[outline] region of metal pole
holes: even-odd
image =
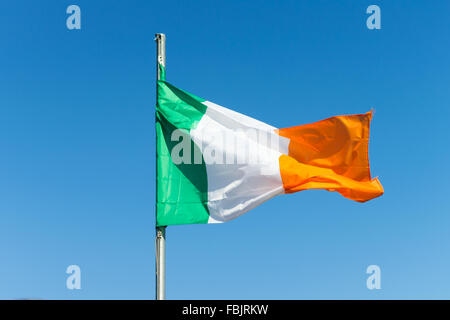
[[[156,300],[165,300],[165,231],[166,227],[157,227],[156,230]]]
[[[165,232],[166,227],[156,227],[156,292],[156,300],[165,300],[165,241]],[[165,34],[155,34],[155,40],[157,44],[157,79],[160,81],[161,77],[159,65],[165,66]],[[156,203],[155,206],[156,209]]]

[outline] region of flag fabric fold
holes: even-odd
[[[338,192],[345,197],[360,202],[365,202],[383,194],[383,188],[377,178],[371,179],[368,155],[369,131],[372,113],[332,117],[315,123],[279,129],[252,118],[197,97],[177,88],[165,81],[157,81],[158,93],[156,113],[157,159],[157,226],[223,222],[232,220],[277,195],[311,189],[321,189]]]

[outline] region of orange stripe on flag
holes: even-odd
[[[356,201],[363,202],[382,195],[384,191],[378,179],[371,179],[368,155],[369,131],[372,111],[365,114],[333,117],[315,123],[276,130],[279,135],[290,139],[289,150],[289,156],[283,155],[279,157],[280,172],[286,194],[309,189],[324,189],[330,191],[336,191],[345,197]]]

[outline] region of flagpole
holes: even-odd
[[[165,236],[166,227],[156,227],[156,290],[156,300],[165,300],[165,250],[166,234]],[[159,65],[165,66],[165,34],[159,33],[155,35],[155,40],[157,44],[157,80],[161,80],[162,75],[160,70]],[[156,199],[155,200],[155,209],[156,207]],[[157,191],[157,185],[156,188]]]

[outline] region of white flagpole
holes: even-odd
[[[165,241],[166,243],[165,235],[166,227],[156,227],[156,289],[156,300],[165,300]],[[155,35],[155,40],[157,44],[157,80],[161,79],[159,64],[165,67],[165,34],[159,33]],[[156,199],[155,200],[155,209],[156,207]],[[157,185],[156,188],[157,191]]]

